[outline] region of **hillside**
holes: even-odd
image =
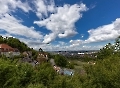
[[[54,58],[57,63],[57,65],[63,67],[61,68],[68,67],[68,65],[69,65],[67,61],[71,61],[72,65],[76,66],[74,68],[75,72],[73,76],[63,75],[58,74],[53,68],[49,62],[50,61],[40,64],[39,64],[34,67],[31,65],[27,63],[21,63],[17,62],[17,59],[11,60],[10,58],[2,57],[0,59],[0,87],[3,88],[119,88],[120,86],[120,62],[120,37],[118,37],[115,42],[115,44],[108,44],[99,51],[101,52],[98,52],[97,57],[96,59],[92,59],[88,57],[87,56],[87,61],[85,60],[86,61],[79,59],[79,60],[74,58],[74,59],[67,58],[67,60],[65,57],[58,55],[49,55],[49,57]],[[89,58],[89,62],[87,62],[88,60]],[[84,60],[86,58],[85,56]]]

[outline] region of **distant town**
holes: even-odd
[[[96,58],[95,54],[99,52],[99,50],[82,50],[78,51],[48,51],[52,54],[60,54],[64,56],[70,57],[73,56],[77,56],[82,57],[86,55],[93,56],[93,54]]]

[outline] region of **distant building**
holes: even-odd
[[[47,53],[39,52],[39,53],[36,60],[40,63],[48,61],[48,57]]]
[[[20,53],[18,49],[17,48],[13,48],[10,46],[6,44],[0,44],[0,53],[1,55],[5,55],[6,57],[10,57],[20,55]]]
[[[22,53],[23,57],[23,58],[19,60],[20,64],[21,62],[24,63],[28,63],[32,65],[34,68],[38,63],[39,65],[38,61],[33,59],[32,55],[32,51],[25,51]]]

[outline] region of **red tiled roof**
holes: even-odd
[[[14,49],[8,45],[6,44],[0,44],[0,48],[2,52],[5,52],[14,51]]]

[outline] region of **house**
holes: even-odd
[[[32,56],[32,51],[25,51],[21,54],[25,57],[27,57],[31,58]]]
[[[38,63],[39,65],[38,61],[33,59],[32,55],[32,51],[24,51],[22,54],[24,57],[18,61],[24,63],[28,63],[31,64],[34,68]]]
[[[0,53],[1,55],[5,55],[6,57],[10,57],[20,55],[20,53],[18,49],[17,48],[13,48],[10,46],[6,44],[0,44]]]
[[[57,72],[58,72],[62,69],[61,68],[57,66],[53,66],[53,69]]]
[[[66,75],[70,76],[74,75],[74,70],[69,69],[65,68],[63,70],[63,74]]]
[[[40,63],[48,61],[48,57],[47,53],[39,52],[39,53],[36,60]]]
[[[65,68],[61,68],[55,65],[54,67],[53,65],[53,68],[58,74],[63,75],[73,76],[74,74],[74,70]]]

